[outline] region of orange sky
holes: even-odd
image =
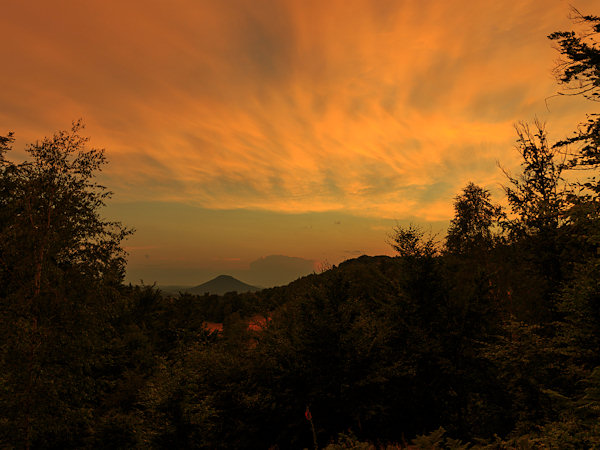
[[[94,146],[105,147],[110,161],[101,179],[115,194],[108,213],[139,230],[128,242],[131,280],[197,284],[213,273],[248,270],[250,261],[273,254],[335,263],[358,254],[389,253],[385,240],[395,221],[429,223],[439,231],[452,216],[452,199],[469,180],[491,189],[499,202],[503,177],[495,161],[513,169],[518,164],[513,123],[538,117],[547,121],[551,137],[559,138],[574,128],[591,106],[574,99],[550,97],[559,89],[551,73],[558,55],[546,37],[552,31],[574,28],[568,17],[570,3],[561,0],[509,1],[435,0],[425,1],[349,0],[239,1],[44,1],[4,1],[0,23],[0,48],[4,63],[0,76],[0,134],[12,129],[17,134],[17,152],[28,142],[69,126],[73,119],[83,117]],[[584,13],[599,14],[593,0],[574,3]]]

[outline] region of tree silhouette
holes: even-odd
[[[435,237],[430,235],[426,236],[424,231],[417,225],[411,224],[407,226],[396,225],[393,230],[389,243],[400,257],[413,258],[418,258],[425,257],[430,258],[437,254],[437,247]]]
[[[556,147],[549,145],[545,125],[539,121],[535,119],[533,131],[526,122],[516,125],[517,137],[517,148],[522,158],[522,173],[518,176],[513,176],[505,172],[510,183],[505,189],[510,209],[519,217],[505,223],[512,236],[516,238],[524,236],[553,234],[557,229],[566,205],[566,189],[562,174],[566,164],[557,160],[560,156]]]
[[[470,253],[476,250],[490,250],[494,244],[494,235],[492,227],[502,215],[501,208],[491,203],[490,192],[470,182],[463,190],[462,194],[457,196],[454,203],[455,217],[451,220],[446,239],[446,248],[448,252],[458,254]]]
[[[572,31],[566,31],[551,33],[548,38],[557,42],[558,48],[564,59],[555,67],[555,73],[559,81],[566,89],[558,95],[569,95],[582,96],[588,100],[596,102],[600,100],[600,16],[590,15],[583,15],[573,8],[574,21],[587,28],[583,34]],[[571,144],[581,145],[570,162],[573,168],[592,170],[597,169],[600,165],[600,114],[592,113],[587,116],[587,121],[581,124],[573,136],[557,143],[557,147],[563,148]],[[584,186],[592,191],[596,196],[600,195],[600,184],[593,171],[591,176]]]
[[[28,147],[29,161],[17,164],[3,158],[0,162],[0,190],[3,194],[0,203],[0,278],[3,282],[0,291],[0,368],[3,387],[0,391],[0,406],[10,419],[2,431],[8,442],[28,448],[83,437],[90,410],[89,404],[97,387],[91,380],[94,365],[98,364],[108,317],[123,279],[125,258],[120,243],[130,232],[119,223],[102,220],[100,210],[110,193],[94,181],[94,177],[106,160],[102,150],[86,148],[87,138],[81,136],[82,122],[75,122],[71,130],[59,132]],[[11,134],[2,140],[4,154],[10,150]]]

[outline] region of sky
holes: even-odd
[[[0,134],[13,130],[17,138],[13,158],[21,158],[26,144],[71,126],[71,121],[82,118],[93,147],[104,148],[109,161],[99,178],[114,194],[104,214],[137,230],[125,244],[129,257],[127,280],[133,282],[196,285],[224,272],[263,286],[278,284],[363,254],[393,254],[388,240],[394,226],[416,223],[442,237],[453,214],[453,199],[469,181],[491,190],[497,202],[502,202],[503,168],[518,173],[514,124],[536,118],[546,122],[551,139],[557,140],[570,133],[591,109],[582,99],[555,95],[560,89],[553,74],[559,55],[547,37],[553,31],[577,29],[569,17],[571,5],[588,14],[600,14],[596,1],[530,0],[419,0],[303,0],[41,1],[4,1],[0,18],[0,53],[4,58],[0,79]]]

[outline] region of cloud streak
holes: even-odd
[[[1,124],[26,139],[37,138],[83,115],[96,145],[107,147],[111,164],[106,171],[107,182],[122,200],[182,202],[213,209],[257,209],[282,212],[345,211],[355,214],[391,218],[415,216],[427,221],[450,218],[452,197],[469,180],[494,188],[502,178],[494,163],[499,160],[509,167],[515,165],[513,122],[539,115],[551,120],[550,129],[565,133],[581,116],[582,108],[556,102],[548,113],[543,101],[557,89],[550,73],[555,54],[545,36],[556,29],[569,28],[567,2],[555,0],[540,6],[538,1],[509,2],[377,1],[227,1],[125,2],[121,1],[10,2],[0,19],[3,36],[0,47],[8,63],[0,75]],[[579,7],[591,11],[592,1],[584,1]]]

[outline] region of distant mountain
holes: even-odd
[[[229,275],[221,275],[205,283],[191,288],[185,289],[185,292],[198,295],[202,295],[208,292],[211,294],[222,295],[226,293],[235,291],[239,293],[259,291],[261,288],[247,284]]]

